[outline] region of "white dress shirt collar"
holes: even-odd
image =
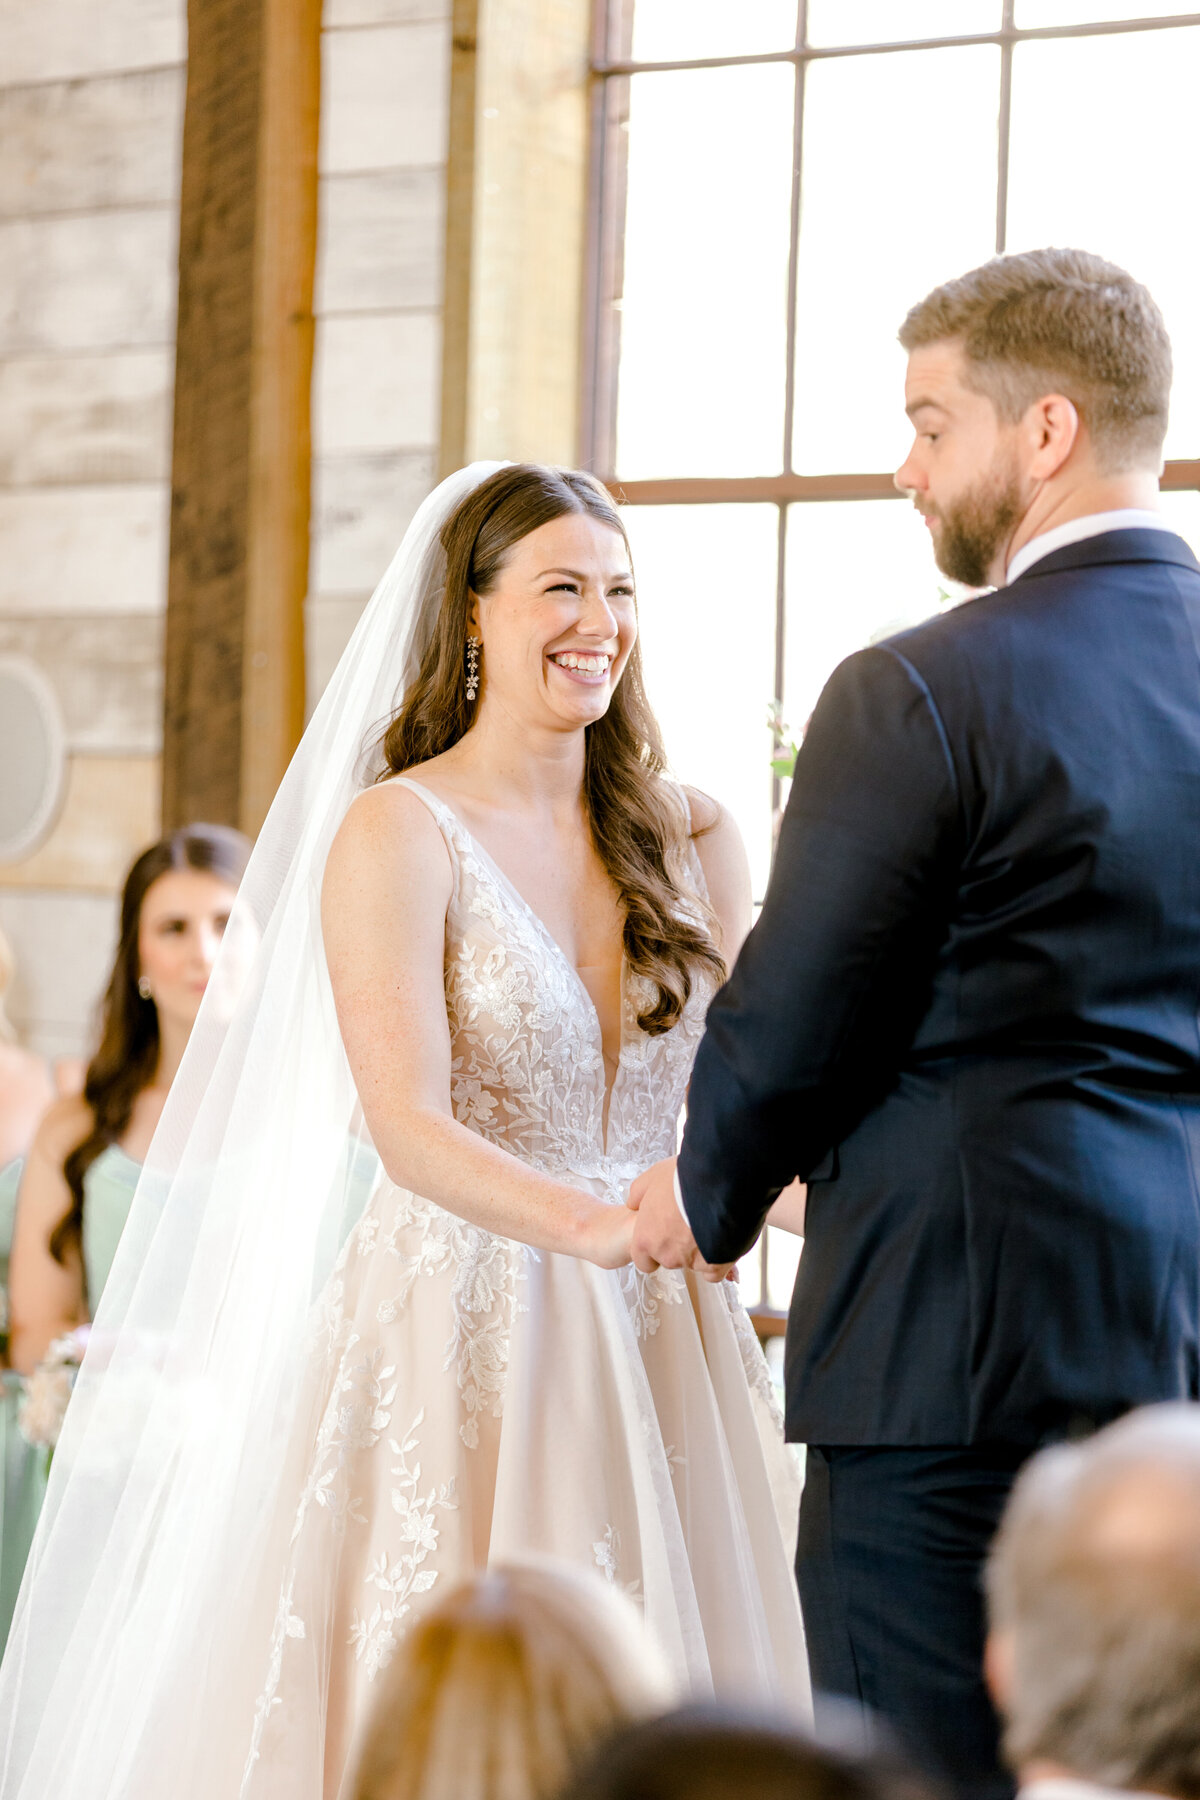
[[[1030,540],[1012,557],[1007,567],[1005,583],[1010,584],[1029,567],[1058,548],[1115,530],[1138,528],[1169,532],[1171,528],[1160,513],[1146,509],[1126,508],[1079,517],[1049,530]]]

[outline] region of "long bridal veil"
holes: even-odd
[[[45,1506],[0,1675],[0,1789],[6,1800],[209,1799],[238,1792],[247,1739],[237,1722],[247,1688],[244,1661],[272,1643],[290,1520],[279,1503],[296,1419],[312,1302],[327,1278],[373,1157],[359,1138],[356,1095],[337,1026],[320,938],[320,885],[329,844],[353,796],[368,778],[364,749],[419,665],[445,581],[440,529],[464,496],[500,464],[476,464],[447,479],[423,504],[364,615],[316,711],[260,834],[211,985],[152,1145],[53,1462]]]

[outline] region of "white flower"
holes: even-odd
[[[18,1423],[22,1435],[31,1445],[52,1448],[57,1444],[73,1384],[70,1371],[63,1367],[41,1364],[29,1377],[18,1409]]]
[[[86,1348],[90,1328],[85,1325],[53,1341],[43,1359],[28,1378],[18,1411],[18,1425],[22,1435],[31,1445],[52,1449],[58,1442],[76,1376]]]

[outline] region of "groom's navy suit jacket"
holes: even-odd
[[[726,1262],[748,1250],[779,1187],[798,1174],[810,1181],[806,1240],[788,1326],[788,1436],[820,1445],[1035,1444],[1106,1420],[1140,1402],[1198,1395],[1200,1303],[1200,565],[1175,535],[1132,528],[1055,550],[1008,586],[849,658],[829,680],[800,751],[765,909],[710,1013],[693,1078],[678,1176],[702,1254]]]

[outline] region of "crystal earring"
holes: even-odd
[[[475,701],[479,686],[479,653],[481,640],[476,635],[468,636],[466,656],[466,698],[469,705]]]
[[[148,976],[142,975],[138,981],[138,992],[143,1000],[150,1000],[152,997],[152,986]]]

